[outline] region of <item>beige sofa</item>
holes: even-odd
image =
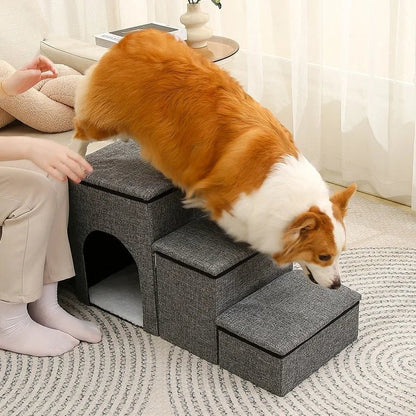
[[[0,34],[0,59],[8,62],[16,68],[20,67],[37,55],[42,54],[50,58],[53,62],[67,65],[83,73],[108,50],[105,48],[70,38],[54,37],[48,34],[47,26],[38,3],[34,0],[0,0],[0,20],[2,27]],[[46,138],[65,144],[69,143],[73,131],[55,134],[41,133],[16,121],[0,129],[0,136],[23,135]]]

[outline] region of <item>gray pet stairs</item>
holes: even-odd
[[[246,245],[234,243],[214,224],[197,211],[184,209],[181,204],[182,194],[162,175],[140,159],[138,146],[132,141],[115,143],[88,156],[95,171],[79,185],[70,185],[70,217],[69,234],[76,269],[75,286],[78,297],[85,303],[92,303],[126,319],[142,325],[145,330],[224,368],[280,396],[284,395],[356,339],[358,330],[358,312],[360,295],[344,286],[335,291],[322,288],[307,281],[300,271],[277,268],[268,257],[255,252]],[[100,299],[100,294],[111,294]]]

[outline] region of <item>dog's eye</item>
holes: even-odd
[[[330,255],[319,255],[319,259],[322,261],[328,261],[330,260],[332,256]]]

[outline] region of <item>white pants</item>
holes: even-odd
[[[48,283],[60,281],[75,275],[67,233],[68,213],[68,187],[67,182],[61,182],[48,177],[46,173],[29,161],[13,161],[11,162],[0,162],[0,294],[0,300],[15,303],[30,303],[41,297],[43,285]]]

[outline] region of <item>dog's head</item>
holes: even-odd
[[[338,268],[338,260],[341,252],[345,247],[345,228],[343,220],[346,214],[348,202],[356,190],[356,186],[354,183],[344,190],[336,193],[329,199],[332,204],[332,210],[324,212],[316,206],[311,207],[308,211],[297,216],[284,233],[283,240],[284,245],[281,251],[272,256],[280,264],[298,262],[311,281],[327,288],[336,289],[340,287],[341,283]]]

